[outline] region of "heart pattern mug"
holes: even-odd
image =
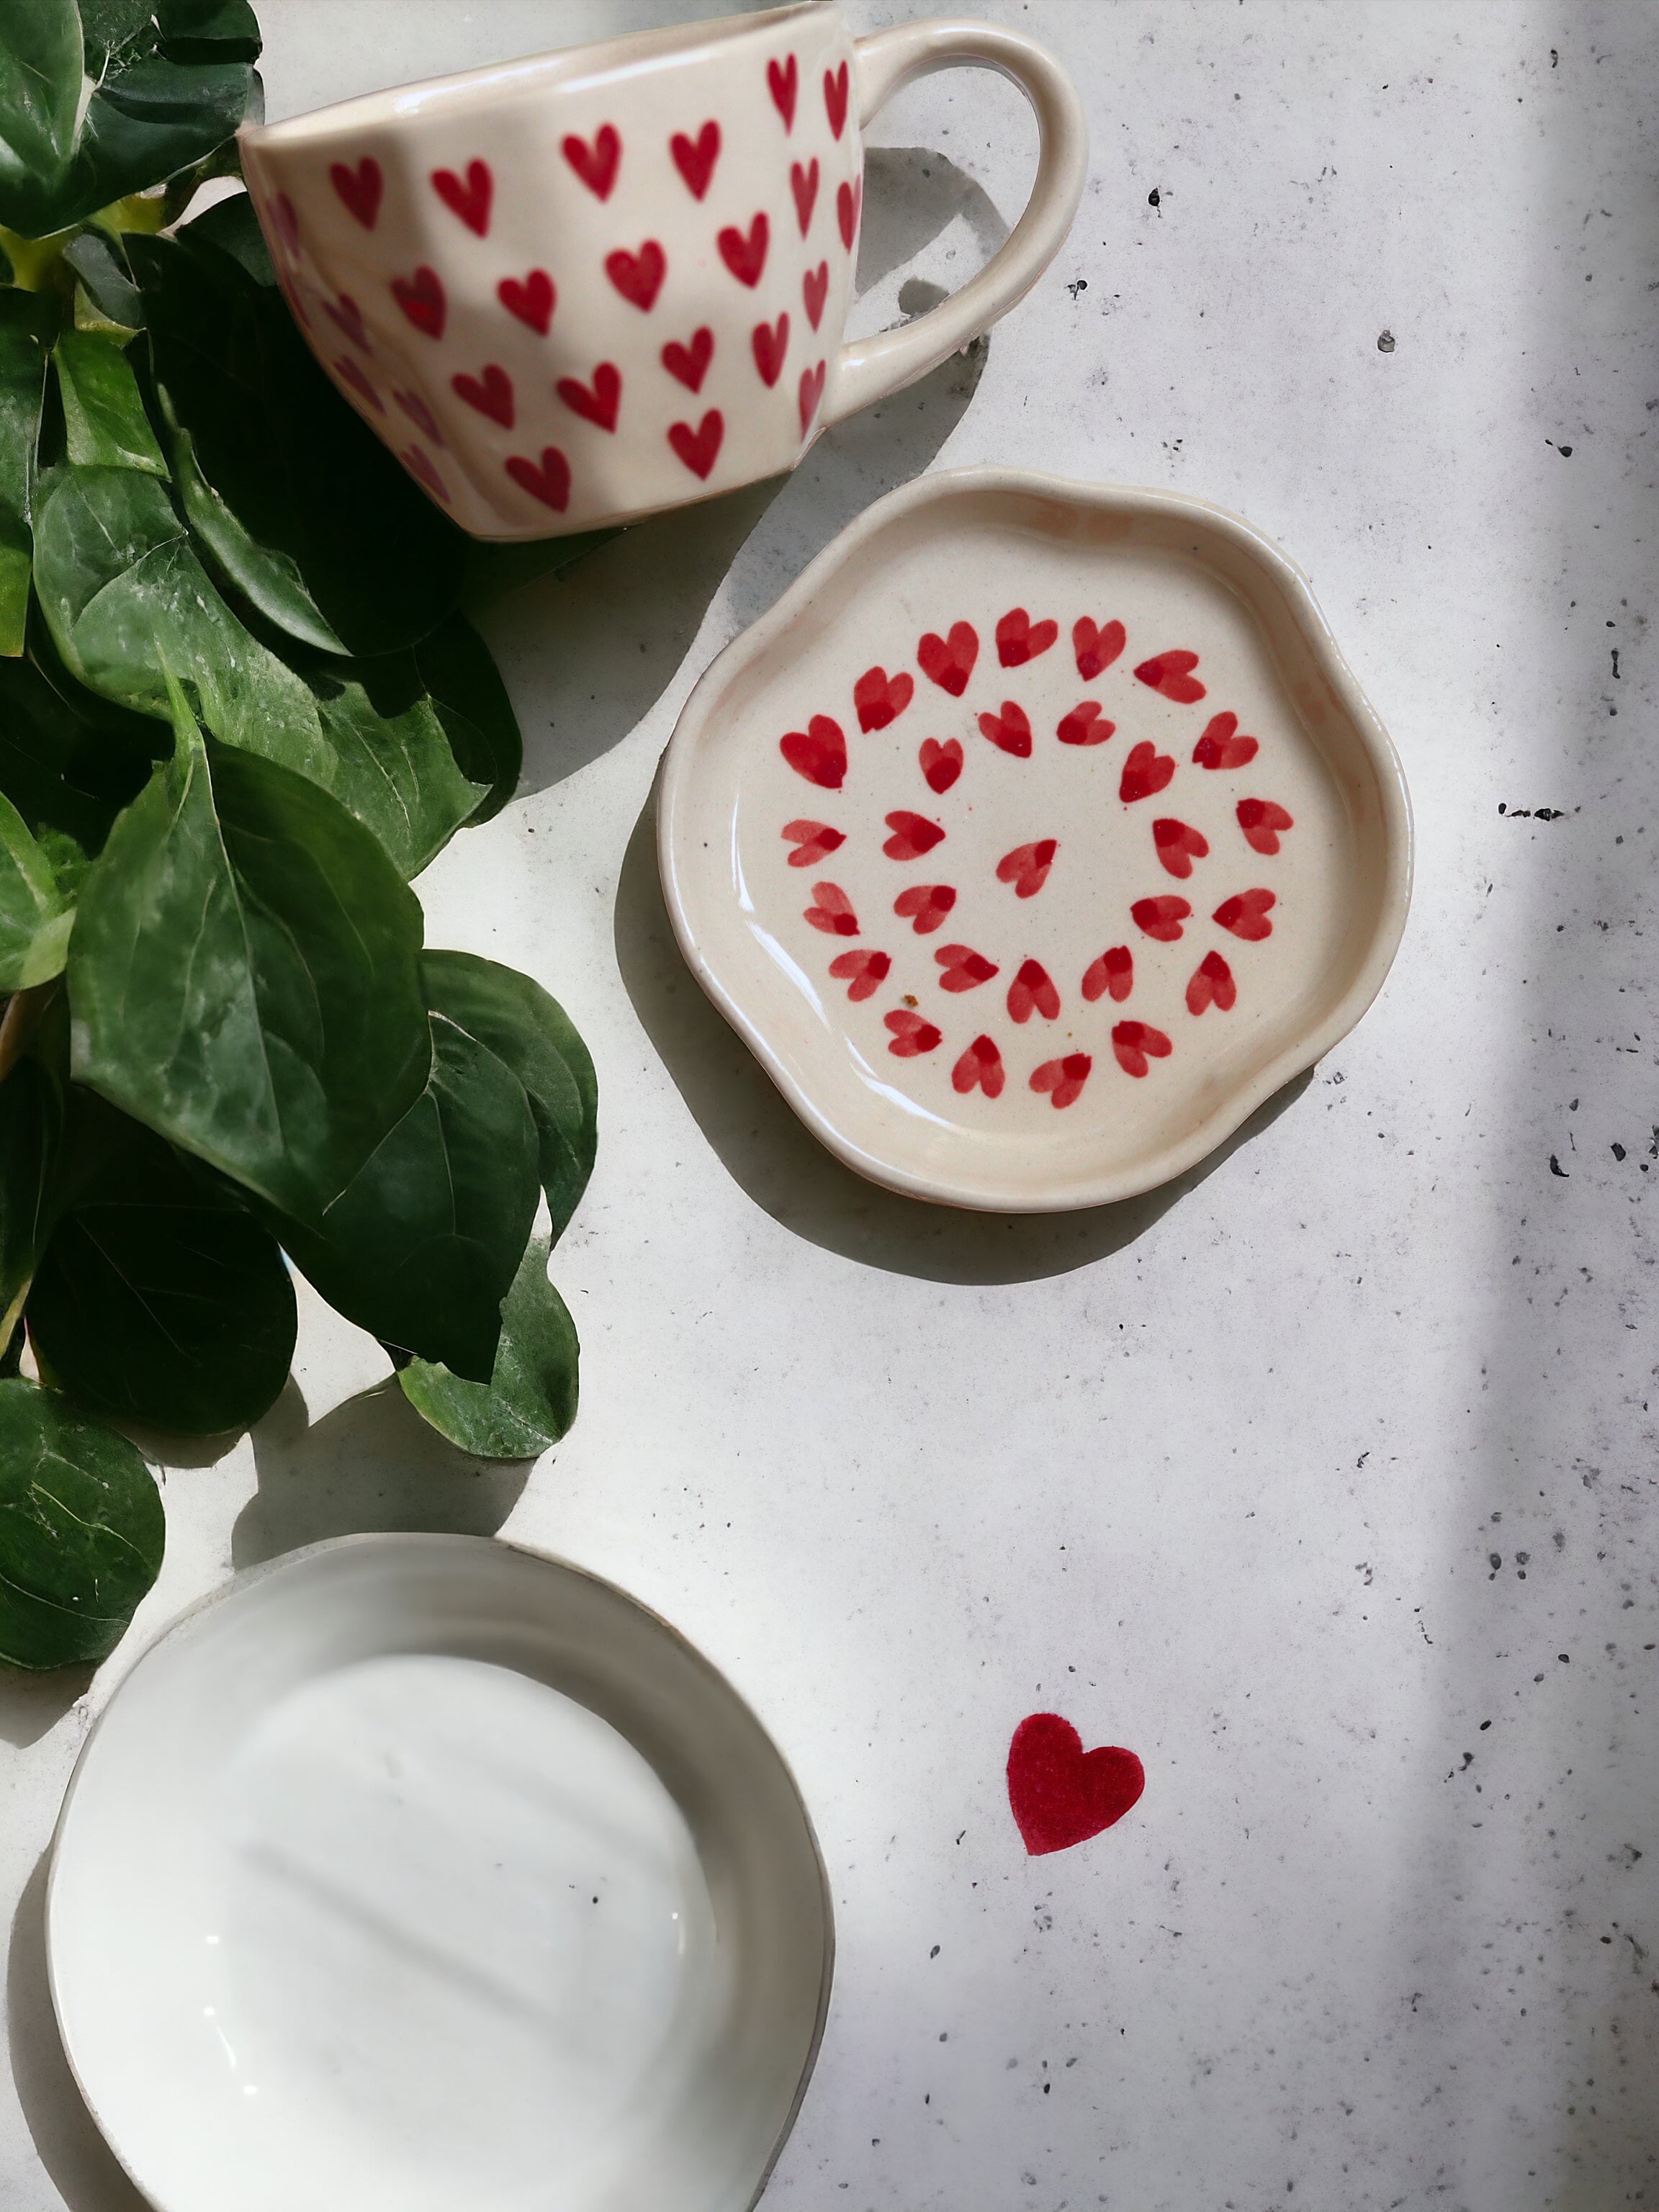
[[[791,470],[823,428],[923,375],[1012,307],[1046,268],[1068,231],[1086,172],[1086,131],[1077,93],[1054,57],[1023,35],[976,21],[927,21],[854,40],[836,0],[810,0],[763,14],[632,35],[356,99],[276,125],[243,127],[243,169],[287,299],[325,371],[428,494],[473,536],[493,540],[533,539],[639,518]],[[863,199],[862,126],[905,82],[959,64],[992,67],[1019,84],[1037,113],[1042,142],[1032,199],[987,268],[916,322],[844,343]]]

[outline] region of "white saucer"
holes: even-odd
[[[90,1735],[69,1786],[54,1846],[47,1909],[52,1988],[67,2055],[91,2111],[124,2166],[161,2212],[740,2212],[758,2195],[805,2088],[829,1997],[833,1941],[828,1886],[806,1813],[781,1758],[737,1694],[675,1632],[617,1589],[564,1564],[467,1536],[388,1535],[325,1543],[251,1573],[185,1618],[133,1668]]]

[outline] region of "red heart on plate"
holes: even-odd
[[[357,222],[366,228],[374,229],[383,193],[384,179],[379,162],[371,156],[364,156],[354,168],[343,162],[331,163],[329,174],[337,194]]]
[[[1153,823],[1154,843],[1158,857],[1165,870],[1174,877],[1183,879],[1191,876],[1193,861],[1207,856],[1210,849],[1207,841],[1199,830],[1173,817],[1159,817]]]
[[[806,780],[823,788],[840,789],[844,781],[848,762],[844,734],[839,725],[828,716],[816,715],[811,719],[807,732],[791,732],[780,740],[780,750],[789,764]]]
[[[1058,623],[1050,618],[1032,625],[1025,608],[1018,607],[1006,613],[996,625],[995,635],[1000,663],[1006,667],[1018,666],[1049,649],[1058,635]]]
[[[1237,1001],[1237,987],[1230,968],[1218,951],[1208,951],[1189,981],[1185,994],[1188,1009],[1194,1016],[1200,1016],[1212,1003],[1222,1012],[1230,1011]]]
[[[1012,1737],[1007,1764],[1007,1785],[1011,1808],[1029,1855],[1038,1856],[1073,1847],[1113,1826],[1138,1802],[1146,1785],[1142,1762],[1132,1751],[1107,1746],[1085,1752],[1078,1731],[1059,1715],[1038,1712],[1022,1721]]]
[[[1060,1004],[1057,990],[1045,969],[1033,957],[1024,960],[1006,994],[1007,1012],[1016,1024],[1025,1024],[1035,1010],[1051,1020],[1058,1018]]]
[[[1191,703],[1206,696],[1206,687],[1188,672],[1198,665],[1199,655],[1185,649],[1176,649],[1155,656],[1137,665],[1133,672],[1137,679],[1165,697],[1178,703]]]
[[[885,1024],[893,1035],[888,1049],[893,1055],[906,1058],[917,1056],[936,1048],[942,1040],[942,1034],[937,1027],[914,1012],[905,1010],[896,1010],[884,1016]]]
[[[616,431],[622,388],[622,376],[614,364],[602,362],[594,368],[591,388],[574,377],[560,378],[556,387],[558,396],[572,410],[607,432]]]
[[[861,211],[862,177],[852,184],[843,182],[837,186],[836,204],[838,226],[843,245],[850,252]]]
[[[523,280],[514,277],[502,278],[497,287],[497,295],[502,306],[515,318],[543,336],[547,333],[556,301],[556,289],[547,270],[533,267]]]
[[[918,663],[929,679],[956,698],[963,695],[978,655],[980,643],[975,629],[964,620],[953,623],[946,638],[932,632],[924,635],[918,645]]]
[[[1176,764],[1172,756],[1158,754],[1152,742],[1143,740],[1133,746],[1126,759],[1121,780],[1119,795],[1123,803],[1133,803],[1164,790],[1172,779]]]
[[[754,214],[747,234],[733,225],[722,228],[716,240],[721,256],[730,272],[745,287],[755,288],[763,272],[769,244],[769,221],[764,210]]]
[[[1236,714],[1225,711],[1213,717],[1197,742],[1193,757],[1194,763],[1210,771],[1241,768],[1254,759],[1259,749],[1257,738],[1249,735],[1237,735],[1238,719]]]
[[[513,383],[504,369],[494,363],[486,365],[480,379],[462,372],[452,377],[452,386],[456,393],[472,408],[509,428],[514,421],[514,401]]]
[[[775,60],[769,60],[767,66],[769,88],[774,104],[784,121],[787,133],[792,130],[798,91],[798,68],[795,55],[792,52],[782,66]]]
[[[1062,744],[1080,746],[1091,746],[1105,742],[1115,733],[1115,723],[1103,718],[1098,702],[1086,700],[1066,714],[1058,724],[1056,734]]]
[[[1029,758],[1032,750],[1030,724],[1024,713],[1015,702],[1004,700],[1000,714],[982,712],[978,718],[981,733],[1001,750],[1018,758]]]
[[[1277,903],[1274,892],[1256,887],[1229,898],[1216,910],[1212,918],[1219,926],[1247,942],[1262,941],[1272,933],[1273,925],[1267,918],[1269,910]]]
[[[808,434],[823,393],[827,371],[827,363],[821,359],[814,368],[803,370],[799,384],[798,404],[803,437]]]
[[[996,875],[999,881],[1014,885],[1017,896],[1024,900],[1036,895],[1046,881],[1057,851],[1057,840],[1045,839],[1017,848],[1007,854],[997,863]]]
[[[803,276],[803,298],[808,317],[814,331],[819,327],[829,284],[829,268],[827,261],[820,263],[816,270],[808,270]]]
[[[371,405],[377,412],[385,413],[384,405],[374,385],[360,365],[356,361],[347,357],[340,357],[334,360],[332,366],[337,374],[356,392],[367,404]]]
[[[615,127],[607,123],[600,127],[591,145],[576,134],[566,135],[562,143],[563,155],[568,165],[602,203],[608,198],[615,183],[621,156],[621,142]],[[714,145],[718,150],[718,129]]]
[[[539,462],[520,456],[513,456],[505,463],[506,471],[525,490],[551,508],[562,513],[568,506],[570,485],[570,472],[567,459],[558,448],[550,445],[543,448]]]
[[[700,202],[705,196],[722,143],[719,124],[712,119],[704,122],[695,142],[683,133],[675,133],[671,140],[671,155],[693,198]]]
[[[1277,803],[1254,799],[1242,800],[1236,810],[1237,821],[1248,842],[1257,853],[1271,856],[1279,852],[1279,834],[1294,827],[1293,817]]]
[[[443,286],[434,270],[422,264],[409,278],[394,277],[390,289],[406,318],[418,329],[434,338],[441,337],[446,323],[447,302]]]
[[[974,1039],[956,1063],[952,1072],[952,1086],[958,1094],[965,1095],[979,1086],[988,1098],[996,1099],[1005,1087],[1006,1073],[998,1046],[989,1036],[982,1035]]]
[[[699,392],[714,349],[714,333],[709,326],[700,326],[694,333],[689,347],[676,341],[666,343],[661,350],[661,360],[667,371],[695,394]]]
[[[815,156],[807,168],[796,162],[791,165],[791,184],[796,206],[800,234],[804,239],[809,229],[819,185],[820,173],[818,159]]]
[[[897,672],[890,678],[879,665],[866,670],[855,682],[854,697],[860,728],[864,732],[887,727],[908,705],[914,693],[914,678],[907,672]]]
[[[357,304],[352,296],[342,293],[332,301],[324,301],[325,312],[350,341],[365,352],[372,351]]]
[[[829,972],[833,977],[848,981],[848,997],[855,1003],[872,996],[890,969],[890,957],[880,951],[862,949],[839,955],[830,964]]]
[[[763,322],[755,326],[751,333],[751,348],[757,371],[763,383],[769,389],[775,386],[781,371],[787,348],[790,317],[785,311],[777,317],[775,326]]]
[[[939,825],[912,811],[901,810],[888,813],[884,818],[893,835],[884,842],[883,852],[890,859],[904,862],[923,855],[945,839],[946,832]]]
[[[941,988],[948,992],[959,994],[972,989],[992,979],[999,971],[998,965],[964,944],[950,944],[937,950],[934,957],[942,971],[939,980]]]
[[[1091,1055],[1077,1053],[1042,1063],[1030,1074],[1030,1087],[1036,1092],[1050,1094],[1050,1104],[1057,1109],[1071,1105],[1081,1093],[1093,1064]]]
[[[1119,1064],[1131,1077],[1144,1078],[1148,1073],[1149,1057],[1162,1058],[1169,1055],[1172,1048],[1170,1039],[1161,1031],[1139,1021],[1126,1021],[1115,1025],[1112,1033],[1113,1049]]]
[[[415,392],[394,389],[392,397],[410,420],[434,443],[441,445],[445,442],[440,428],[424,400]]]
[[[936,794],[941,795],[951,788],[960,776],[963,764],[963,751],[959,741],[954,738],[943,742],[930,738],[923,741],[919,751],[919,760],[925,780]]]
[[[785,824],[781,834],[785,840],[793,842],[799,848],[788,856],[788,866],[798,867],[813,865],[845,843],[845,834],[830,826],[807,818],[798,818]]]
[[[839,140],[845,123],[848,100],[849,82],[848,65],[844,60],[835,72],[824,71],[823,89],[826,111],[834,138]]]
[[[653,240],[645,240],[636,255],[621,248],[607,255],[605,266],[610,279],[621,295],[644,312],[648,312],[653,304],[666,272],[666,257],[659,243]]]
[[[1081,988],[1085,1000],[1092,1003],[1109,992],[1114,1001],[1121,1002],[1130,995],[1133,981],[1133,961],[1128,946],[1118,946],[1108,949],[1085,973]]]
[[[1187,900],[1172,895],[1160,895],[1136,901],[1131,908],[1132,918],[1143,933],[1160,942],[1177,941],[1182,936],[1182,924],[1193,911]]]
[[[488,163],[476,158],[469,163],[465,180],[453,170],[441,169],[432,172],[431,183],[445,203],[469,228],[482,238],[488,232],[493,191],[493,179]]]
[[[825,933],[848,936],[859,934],[859,926],[855,913],[845,891],[833,882],[821,881],[812,886],[815,904],[804,910],[804,917],[811,927]]]
[[[1072,635],[1078,670],[1085,680],[1092,680],[1121,655],[1126,642],[1126,630],[1121,622],[1115,619],[1100,627],[1086,617],[1075,623]]]
[[[900,917],[912,920],[915,933],[926,934],[937,930],[957,902],[957,892],[951,886],[941,885],[909,885],[894,902],[894,913]]]
[[[706,412],[696,430],[684,422],[675,422],[667,431],[668,442],[686,467],[701,479],[707,480],[715,463],[723,441],[724,422],[720,410],[710,410]]]

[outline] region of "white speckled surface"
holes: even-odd
[[[1644,1210],[1659,1149],[1651,970],[1655,370],[1654,18],[1638,6],[980,0],[1067,57],[1091,106],[1093,178],[1071,246],[974,369],[963,364],[826,439],[787,489],[654,525],[491,623],[530,741],[524,796],[430,871],[430,934],[526,965],[560,993],[592,1042],[605,1091],[601,1165],[556,1265],[584,1336],[584,1413],[567,1444],[535,1468],[476,1474],[378,1395],[375,1351],[307,1308],[295,1386],[252,1439],[168,1479],[169,1560],[128,1648],[240,1561],[347,1527],[503,1525],[622,1582],[698,1642],[756,1705],[800,1778],[832,1872],[842,1948],[823,2057],[767,2204],[808,2211],[1413,2206],[1599,2212],[1659,2191],[1655,1668],[1653,1255]],[[924,1210],[857,1183],[803,1134],[671,954],[641,811],[677,708],[705,662],[872,496],[932,464],[988,461],[1181,487],[1241,510],[1296,556],[1404,757],[1417,807],[1419,884],[1399,965],[1354,1038],[1207,1174],[1109,1213],[1009,1224]],[[134,2212],[66,2083],[43,1991],[38,1863],[87,1715],[76,1683],[0,1686],[0,1883],[21,1900],[7,1987],[17,2093],[0,2086],[0,2200],[9,2212]],[[1018,211],[1032,136],[1011,89],[952,75],[907,93],[878,125],[865,246],[873,321],[908,281],[953,281]],[[271,110],[687,9],[611,0],[264,0]],[[1146,1796],[1117,1828],[1073,1851],[1026,1860],[1000,1790],[1012,1725],[1047,1705],[1146,1761]],[[858,4],[864,27],[924,9]]]

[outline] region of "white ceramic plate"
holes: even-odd
[[[54,1847],[47,1911],[52,1985],[66,2052],[91,2110],[124,2166],[161,2212],[739,2212],[757,2196],[805,2087],[828,2000],[832,1948],[830,1901],[806,1812],[778,1753],[730,1686],[672,1630],[616,1589],[564,1565],[487,1540],[406,1534],[319,1545],[249,1575],[184,1619],[136,1664],[90,1735],[70,1784]]]
[[[908,1194],[987,1210],[1045,1211],[1121,1200],[1183,1171],[1351,1029],[1379,989],[1400,939],[1410,891],[1410,817],[1400,763],[1292,562],[1239,517],[1182,496],[984,468],[923,477],[871,507],[711,665],[686,705],[669,749],[659,801],[659,861],[678,943],[701,982],[819,1139],[858,1171]]]

